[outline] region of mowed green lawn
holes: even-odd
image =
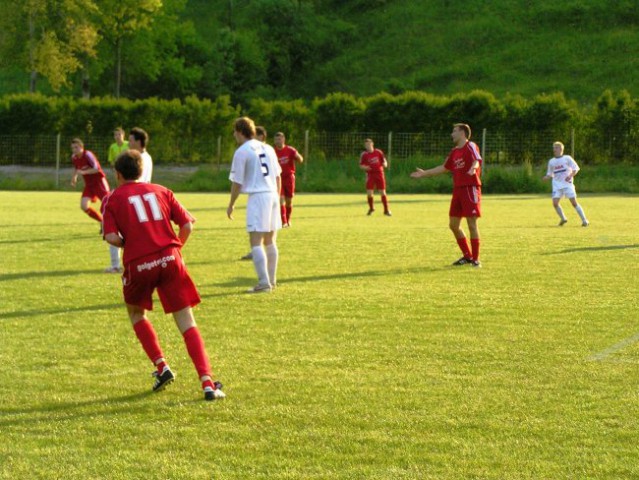
[[[233,222],[224,217],[228,194],[177,194],[197,218],[196,229],[183,254],[204,300],[195,312],[215,370],[228,395],[224,402],[203,402],[198,381],[176,327],[157,302],[151,316],[177,380],[163,392],[151,395],[151,367],[136,339],[123,308],[119,276],[101,273],[108,264],[107,248],[98,235],[98,225],[79,210],[79,193],[0,193],[0,478],[288,479],[633,478],[639,477],[639,221],[639,196],[583,196],[580,200],[593,225],[583,229],[573,208],[564,200],[570,222],[560,229],[548,196],[485,196],[481,224],[483,269],[449,266],[460,254],[447,227],[448,195],[389,196],[394,217],[366,216],[365,195],[298,195],[291,228],[280,233],[279,289],[272,294],[251,296],[242,292],[256,283],[252,263],[238,260],[248,249],[242,199]]]

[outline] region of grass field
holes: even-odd
[[[639,324],[638,320],[639,196],[583,196],[580,200],[593,225],[582,229],[574,211],[565,203],[570,222],[560,229],[548,196],[486,196],[481,224],[483,269],[447,266],[460,255],[446,226],[449,195],[390,196],[394,217],[367,216],[364,195],[299,195],[291,228],[280,233],[279,289],[271,295],[248,296],[242,292],[255,283],[252,263],[237,261],[248,249],[241,207],[234,222],[225,219],[226,194],[177,194],[199,221],[184,254],[204,301],[195,313],[215,369],[229,397],[221,402],[205,403],[178,331],[157,302],[152,315],[167,357],[179,377],[165,392],[150,394],[151,368],[129,325],[122,303],[119,277],[100,273],[108,263],[108,252],[98,235],[98,225],[79,211],[79,193],[0,192],[0,479],[204,479],[323,479],[598,478],[639,478]]]

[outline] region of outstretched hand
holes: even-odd
[[[416,168],[416,170],[409,175],[413,178],[420,178],[425,176],[426,175],[425,170],[424,170],[420,168]]]

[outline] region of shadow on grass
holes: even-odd
[[[50,315],[77,312],[84,312],[106,310],[110,310],[116,308],[124,309],[124,303],[96,305],[77,307],[73,307],[49,309],[44,309],[28,310],[5,313],[0,314],[0,320],[6,320],[12,318],[31,317],[45,315]]]
[[[7,240],[0,240],[0,244],[14,244],[27,243],[31,244],[49,242],[58,242],[62,241],[67,242],[84,241],[88,239],[99,239],[98,235],[75,235],[71,238],[66,237],[52,238],[51,237],[39,238],[13,239]]]
[[[58,277],[73,276],[87,274],[95,274],[99,273],[104,276],[108,275],[96,269],[89,269],[87,270],[69,270],[47,271],[42,271],[20,272],[5,274],[0,274],[0,282],[31,278]]]
[[[126,410],[126,412],[132,412],[131,403],[143,400],[155,393],[146,389],[146,391],[118,397],[109,398],[109,397],[92,400],[77,402],[68,402],[41,404],[19,408],[0,408],[0,426],[5,427],[42,421],[53,421],[58,420],[58,414],[62,414],[66,418],[73,417],[77,418],[82,417],[100,415],[100,411],[96,411],[98,406],[106,407],[102,414],[111,414],[117,411]],[[86,407],[94,407],[86,412],[79,411]],[[28,416],[25,418],[19,418],[23,416]]]
[[[544,255],[552,255],[565,254],[579,252],[587,252],[606,251],[610,251],[632,249],[639,248],[639,244],[630,244],[628,245],[612,245],[608,246],[586,247],[578,247],[566,249],[556,252],[552,252],[542,254]]]
[[[435,272],[448,270],[450,266],[443,266],[439,267],[414,267],[403,269],[400,268],[388,270],[377,270],[360,272],[314,275],[295,277],[288,277],[281,281],[282,284],[299,283],[316,282],[346,279],[353,279],[365,277],[377,277],[395,275],[399,275],[408,273]],[[255,277],[238,277],[227,282],[211,283],[203,286],[227,287],[228,288],[232,287],[251,286],[257,281]]]

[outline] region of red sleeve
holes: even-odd
[[[453,170],[452,159],[452,151],[450,152],[444,164],[444,168],[449,171],[451,171]]]
[[[112,194],[108,194],[103,200],[101,209],[103,217],[102,223],[103,233],[105,235],[109,233],[114,233],[118,234],[119,232],[113,211],[114,205],[111,201]]]
[[[481,164],[482,160],[479,148],[477,144],[473,142],[468,142],[468,144],[472,159],[473,163],[477,159]]]
[[[92,168],[100,170],[100,165],[96,157],[93,153],[93,152],[87,150],[86,152],[85,150],[85,154],[87,161],[88,165]]]

